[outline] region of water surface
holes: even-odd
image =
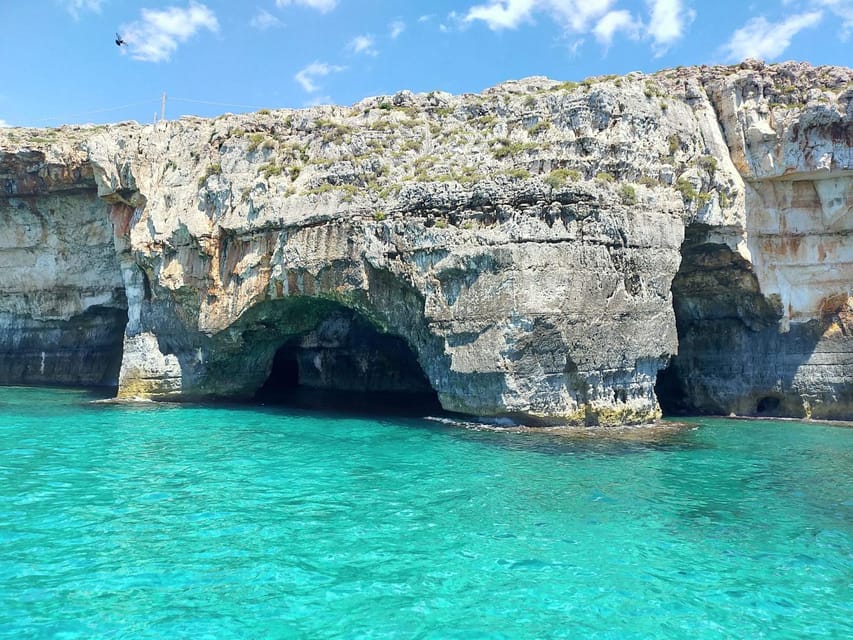
[[[646,439],[571,438],[544,433],[477,431],[420,419],[354,417],[284,409],[90,404],[91,396],[78,391],[0,388],[0,638],[853,638],[853,429],[791,422],[701,419],[691,428]]]

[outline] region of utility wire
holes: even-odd
[[[202,104],[215,106],[236,107],[238,108],[255,109],[255,110],[265,108],[257,105],[249,105],[230,103],[216,102],[200,100],[182,98],[170,96],[166,96],[168,100],[181,102]]]
[[[92,115],[112,112],[139,106],[150,105],[155,105],[157,101],[151,100],[147,101],[132,103],[119,106],[94,110],[72,114],[68,114],[57,116],[37,118],[30,121],[34,123],[54,121],[66,122],[71,119]],[[214,106],[242,108],[244,109],[257,110],[265,108],[257,105],[246,105],[242,104],[208,101],[167,96],[167,100],[188,103],[193,103]]]
[[[76,118],[84,116],[121,110],[132,107],[154,104],[154,101],[145,101],[108,108],[67,115],[33,119],[32,122],[44,122],[54,120],[66,121],[72,118]]]

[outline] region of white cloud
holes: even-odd
[[[523,22],[529,20],[537,2],[536,0],[492,0],[489,4],[477,5],[470,9],[464,19],[467,23],[477,20],[485,21],[490,30],[515,29]]]
[[[343,71],[345,67],[315,61],[304,68],[295,74],[294,78],[302,87],[308,93],[317,93],[321,88],[315,81],[315,78],[324,77],[332,73]]]
[[[91,11],[95,13],[100,13],[101,7],[104,4],[105,0],[63,0],[66,9],[75,19],[79,19],[81,11]]]
[[[828,10],[840,19],[841,39],[845,42],[853,33],[853,0],[815,0],[814,5]]]
[[[453,30],[464,28],[465,22],[463,17],[455,11],[451,11],[446,17],[445,21],[439,24],[439,31],[443,33],[448,33]]]
[[[6,121],[2,119],[0,119],[0,128],[8,128],[12,126],[11,124]]]
[[[389,34],[391,39],[395,39],[401,35],[406,29],[406,24],[401,20],[395,20],[389,24]]]
[[[430,21],[434,18],[435,14],[426,14],[418,17],[417,22],[421,23],[425,23]]]
[[[369,34],[356,36],[348,45],[347,48],[356,54],[362,54],[372,56],[378,55],[378,52],[375,47],[375,40],[373,36]]]
[[[611,45],[614,35],[618,32],[625,32],[628,37],[635,40],[639,38],[640,26],[628,10],[618,10],[609,12],[598,21],[592,31],[595,36],[597,41],[607,47]]]
[[[219,25],[215,14],[205,5],[191,0],[186,9],[172,6],[162,10],[142,9],[141,20],[122,27],[121,34],[127,44],[134,59],[150,62],[168,61],[181,43],[185,42],[201,30],[205,29],[217,33]]]
[[[585,42],[585,38],[580,38],[569,44],[567,48],[572,57],[576,57],[579,53]]]
[[[318,95],[313,97],[307,101],[303,103],[303,106],[308,107],[312,107],[324,105],[329,105],[333,103],[331,97],[327,95]]]
[[[493,31],[517,28],[525,23],[532,23],[537,14],[546,15],[563,29],[566,35],[573,36],[591,34],[602,45],[608,47],[619,33],[633,40],[645,39],[650,41],[657,55],[661,55],[676,41],[682,37],[685,31],[695,17],[695,12],[685,7],[685,0],[645,0],[649,15],[647,23],[627,10],[617,8],[617,0],[488,0],[483,3],[472,6],[462,18],[467,23],[482,21]],[[828,2],[853,0],[822,0]]]
[[[283,8],[290,5],[299,5],[317,10],[322,13],[326,13],[333,10],[337,6],[338,0],[276,0],[276,7]]]
[[[792,15],[780,22],[774,23],[769,22],[763,17],[757,17],[750,20],[733,34],[731,39],[721,47],[728,61],[736,61],[746,58],[758,58],[766,60],[773,60],[783,53],[790,44],[791,39],[801,30],[814,26],[820,22],[823,14],[820,10],[812,12]]]
[[[601,17],[607,14],[613,4],[614,0],[550,0],[542,4],[549,4],[550,11],[555,18],[567,29],[577,33],[586,32],[591,24]]]
[[[284,23],[279,18],[265,10],[259,9],[257,13],[252,18],[250,21],[250,26],[260,30],[266,30],[272,28],[284,26]]]
[[[675,42],[681,38],[687,28],[696,16],[696,12],[686,7],[686,0],[644,0],[648,11],[648,21],[643,21],[628,10],[618,8],[618,0],[488,0],[470,8],[461,20],[467,23],[482,21],[493,31],[517,28],[525,23],[532,23],[538,14],[546,15],[560,26],[568,36],[593,35],[598,42],[606,47],[611,45],[617,34],[623,34],[632,40],[644,39],[650,41],[656,55],[660,56]],[[853,2],[853,0],[816,0],[826,2]]]
[[[486,4],[476,5],[470,8],[463,20],[467,22],[478,20],[484,21],[491,30],[514,29],[526,22],[532,22],[534,12],[545,12],[568,31],[579,33],[585,31],[591,23],[608,12],[615,0],[491,0]]]
[[[695,19],[695,11],[685,9],[683,0],[647,0],[651,14],[649,23],[647,27],[647,34],[651,37],[658,56],[662,55],[674,42],[681,38],[687,26]]]

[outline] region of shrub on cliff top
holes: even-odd
[[[712,196],[709,192],[701,191],[702,192],[697,191],[691,182],[685,178],[679,178],[676,182],[675,189],[678,190],[686,201],[696,202],[699,206],[703,206],[709,202]]]
[[[476,168],[467,164],[460,172],[454,173],[454,179],[464,186],[470,185],[483,180],[486,177],[482,174],[477,172]]]
[[[675,189],[680,192],[684,199],[691,201],[696,199],[698,193],[692,183],[685,178],[678,178],[675,185]]]
[[[254,133],[249,136],[249,144],[247,148],[248,152],[252,152],[259,148],[266,140],[266,135],[259,133]]]
[[[507,157],[514,156],[524,152],[532,150],[537,148],[537,145],[532,143],[525,143],[510,141],[506,139],[501,139],[496,141],[494,148],[492,149],[492,153],[495,159],[503,159]]]
[[[547,121],[543,120],[536,123],[528,128],[528,132],[531,136],[535,136],[542,132],[547,130],[552,125]]]
[[[662,97],[665,95],[662,91],[656,84],[651,81],[646,81],[644,91],[644,93],[647,98],[658,97]]]
[[[282,171],[282,167],[278,165],[274,162],[269,162],[258,167],[258,173],[264,176],[265,179],[268,179],[273,176],[277,176],[281,175]]]
[[[343,141],[345,136],[351,134],[353,130],[350,126],[322,118],[317,118],[314,123],[317,128],[324,130],[322,138],[324,143],[339,143]]]
[[[619,193],[622,203],[626,205],[635,205],[637,202],[637,197],[635,187],[629,184],[622,184],[619,189]]]
[[[204,174],[199,178],[198,183],[199,187],[203,186],[212,175],[220,175],[222,171],[221,164],[219,163],[212,163],[207,166]]]
[[[324,183],[319,186],[308,190],[307,191],[308,194],[317,195],[322,195],[336,190],[344,192],[341,198],[342,201],[347,203],[352,202],[354,198],[360,191],[357,186],[350,184],[343,184],[333,185],[329,183]]]
[[[668,143],[669,155],[673,156],[680,147],[681,143],[679,138],[676,134],[672,134],[668,136]]]
[[[520,179],[526,179],[530,177],[530,173],[527,169],[523,168],[515,168],[510,170],[505,174],[510,178],[515,180]]]
[[[566,81],[552,88],[553,91],[565,91],[567,92],[572,91],[578,88],[579,84],[578,82],[570,81]]]
[[[395,124],[388,120],[378,120],[378,121],[371,123],[368,128],[372,131],[382,131],[391,130],[395,128]]]
[[[552,170],[543,181],[553,189],[557,189],[563,187],[570,179],[575,181],[580,179],[580,172],[576,170],[562,168]]]
[[[717,162],[716,158],[710,155],[704,155],[699,159],[698,163],[700,167],[706,171],[712,178],[717,168]]]

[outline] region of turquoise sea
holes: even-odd
[[[694,419],[688,428],[643,435],[633,431],[612,437],[482,430],[424,419],[358,416],[279,408],[92,404],[93,396],[82,391],[0,388],[0,638],[436,638],[853,638],[853,428],[789,422]]]

